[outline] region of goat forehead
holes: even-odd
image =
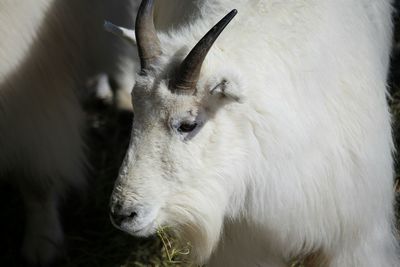
[[[134,95],[133,99],[133,103],[135,110],[135,115],[145,116],[149,116],[151,114],[165,118],[169,118],[179,116],[196,116],[199,109],[201,105],[201,100],[197,96],[187,95],[181,95],[170,92],[165,92],[165,90],[161,90],[164,92],[142,92]]]

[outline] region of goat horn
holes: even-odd
[[[200,73],[203,62],[208,52],[220,34],[229,23],[234,17],[237,13],[236,8],[230,12],[223,18],[210,30],[206,34],[195,46],[186,57],[181,64],[177,73],[175,81],[173,85],[173,89],[179,91],[185,91],[190,92],[194,91],[199,78]]]
[[[141,65],[142,72],[147,69],[149,69],[150,65],[157,57],[161,55],[161,49],[160,42],[157,36],[154,24],[154,18],[153,20],[154,10],[154,0],[143,0],[139,8],[136,20],[135,27],[135,32]]]

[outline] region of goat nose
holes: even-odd
[[[129,209],[124,209],[120,203],[117,203],[111,207],[110,213],[110,217],[113,223],[118,226],[122,226],[120,225],[125,221],[130,221],[134,220],[137,216],[137,212],[133,210]]]

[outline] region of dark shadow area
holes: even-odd
[[[66,241],[65,256],[62,262],[58,262],[55,266],[69,267],[78,266],[150,266],[142,263],[147,263],[153,266],[169,266],[162,252],[162,244],[157,238],[143,239],[136,239],[115,229],[110,222],[108,214],[108,203],[112,188],[129,141],[131,125],[133,115],[128,112],[119,112],[112,107],[98,101],[84,104],[87,115],[87,142],[91,167],[89,171],[87,186],[82,192],[72,192],[61,202],[61,209]],[[26,266],[21,262],[20,251],[24,228],[24,208],[19,192],[10,185],[2,184],[0,188],[0,208],[2,212],[0,223],[0,258],[2,262],[1,266]]]

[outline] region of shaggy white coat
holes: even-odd
[[[124,54],[124,62],[128,62],[126,55],[134,50],[103,31],[102,25],[104,19],[117,17],[118,22],[132,26],[131,17],[138,5],[136,0],[116,3],[112,1],[50,0],[1,0],[0,5],[0,179],[15,183],[20,188],[26,205],[27,219],[23,253],[26,259],[32,264],[45,265],[52,261],[62,250],[63,235],[58,217],[57,202],[70,186],[81,187],[84,183],[85,162],[83,137],[84,115],[78,100],[78,88],[84,88],[86,77],[100,71],[106,72],[112,75],[123,75],[115,57]],[[119,15],[115,14],[116,9]]]
[[[160,35],[163,56],[146,76],[139,77],[133,91],[134,123],[131,142],[111,199],[111,203],[123,203],[122,208],[135,211],[137,219],[120,228],[135,235],[150,235],[161,225],[175,230],[184,242],[192,243],[192,256],[197,263],[209,262],[207,266],[274,266],[286,266],[291,260],[317,254],[316,266],[344,267],[400,266],[394,234],[392,144],[390,117],[386,100],[386,83],[392,31],[390,0],[311,0],[290,1],[269,0],[211,0],[207,1],[189,1],[194,7],[188,23]],[[176,95],[167,87],[176,67],[195,44],[220,18],[235,7],[240,12],[221,35],[206,58],[197,87],[196,95]],[[198,119],[205,118],[205,125],[189,140],[174,130],[171,122]],[[225,80],[225,85],[219,94],[210,95],[210,90]]]

